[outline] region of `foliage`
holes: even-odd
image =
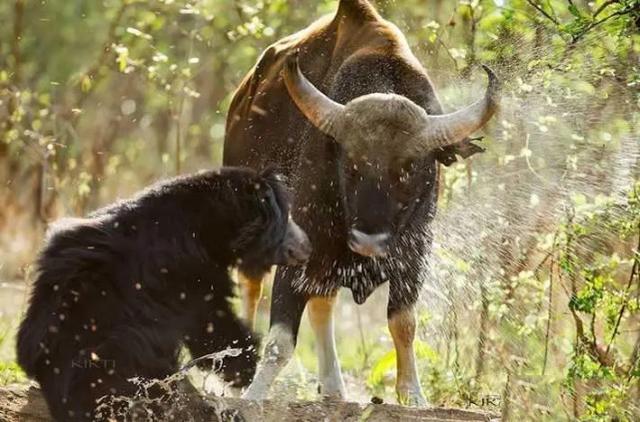
[[[502,112],[485,131],[486,153],[443,169],[440,182],[440,210],[434,226],[436,240],[421,320],[421,340],[416,343],[421,378],[429,399],[436,405],[482,407],[501,412],[505,420],[520,418],[540,420],[638,420],[640,416],[640,278],[638,274],[640,223],[639,171],[640,73],[640,0],[511,0],[407,1],[376,0],[380,13],[398,25],[431,75],[447,110],[465,103],[480,90],[478,63],[489,63],[504,81]],[[166,0],[44,1],[6,0],[0,6],[0,84],[0,251],[0,277],[4,280],[29,279],[29,268],[48,222],[62,215],[77,215],[132,192],[158,178],[220,164],[226,111],[235,87],[266,46],[336,8],[337,1],[231,0]],[[352,313],[339,324],[339,349],[346,375],[366,385],[366,393],[392,397],[395,355],[382,325],[363,328]],[[299,345],[300,369],[295,379],[300,391],[311,382],[304,371],[314,365],[312,340],[303,328]],[[0,383],[23,379],[12,362],[0,364]],[[302,392],[299,397],[314,398],[313,392]]]
[[[24,373],[17,363],[12,361],[8,362],[0,361],[0,386],[5,385],[17,383],[26,381],[26,377]]]
[[[7,360],[3,349],[13,346],[15,328],[11,322],[2,318],[0,321],[0,386],[20,382],[26,381],[26,376],[22,370],[14,360]]]

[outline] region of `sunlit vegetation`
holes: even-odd
[[[486,152],[442,169],[439,214],[434,224],[435,246],[425,276],[428,280],[420,312],[421,335],[416,347],[425,394],[434,405],[484,408],[501,413],[505,420],[640,420],[640,0],[376,0],[381,14],[398,25],[432,78],[448,111],[477,98],[485,83],[478,64],[489,63],[504,82],[501,112],[483,132]],[[226,112],[233,90],[267,45],[335,9],[336,1],[232,0],[163,0],[43,1],[3,0],[0,6],[0,176],[0,282],[26,287],[32,279],[33,259],[49,222],[63,215],[79,215],[135,191],[159,178],[220,165]],[[384,297],[374,295],[361,313],[345,294],[338,322],[338,348],[353,400],[379,396],[393,402],[394,356],[384,320]],[[13,360],[13,332],[23,306],[23,297],[4,287],[0,331],[0,384],[25,381]],[[303,324],[296,362],[288,369],[287,391],[299,398],[315,398],[313,340]],[[269,313],[264,313],[259,326],[264,330]]]

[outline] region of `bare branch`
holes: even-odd
[[[560,25],[557,19],[545,11],[541,6],[537,4],[532,0],[527,0],[527,3],[533,7],[537,10],[544,16],[551,21],[556,25]]]
[[[611,5],[619,3],[619,0],[610,0],[606,1],[594,12],[593,17],[594,19],[602,12],[608,7]]]
[[[634,369],[638,363],[640,359],[640,334],[639,334],[636,341],[634,348],[629,361],[629,367],[627,371],[627,378],[628,382],[631,379],[633,372]]]
[[[93,85],[95,85],[97,79],[101,68],[106,64],[112,49],[112,45],[114,44],[117,37],[116,33],[117,29],[120,24],[125,12],[131,4],[130,2],[122,1],[109,25],[107,36],[101,50],[100,54],[94,63],[84,74],[90,80]],[[89,98],[90,91],[83,91],[73,107],[81,108],[83,103]]]
[[[438,35],[438,37],[437,39],[439,44],[443,47],[449,58],[453,61],[456,72],[460,73],[459,72],[459,69],[457,60],[454,58],[446,44],[442,41],[442,40]]]
[[[634,259],[632,267],[627,285],[625,289],[623,302],[618,313],[615,325],[608,344],[606,350],[605,354],[608,354],[610,348],[618,333],[619,328],[621,320],[628,304],[629,294],[630,289],[632,284],[638,273],[640,261],[640,235],[639,235],[637,248],[634,252]]]
[[[13,66],[13,76],[12,78],[15,85],[21,84],[21,65],[22,58],[20,45],[23,37],[24,25],[24,0],[15,0],[14,7],[14,18],[12,50],[11,52],[14,61]]]
[[[552,259],[549,266],[549,283],[548,306],[548,311],[546,327],[545,332],[544,353],[542,371],[542,375],[545,375],[548,358],[550,330],[553,313],[553,288],[555,260]],[[555,249],[555,243],[557,235],[557,231],[553,241],[554,247],[551,253],[554,253]]]
[[[241,22],[244,22],[245,20],[245,15],[243,7],[238,0],[234,0],[233,5],[237,15]]]

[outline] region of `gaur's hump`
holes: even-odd
[[[373,6],[366,0],[341,0],[336,15],[337,18],[345,17],[350,19],[364,21],[371,21],[380,19],[379,15]]]

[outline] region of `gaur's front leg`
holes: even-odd
[[[394,289],[393,282],[390,286],[390,295],[388,309],[388,325],[394,344],[396,352],[397,370],[396,390],[398,402],[403,405],[424,407],[428,404],[423,393],[419,380],[415,352],[413,346],[416,330],[416,319],[415,300],[417,300],[417,292],[414,299],[410,304],[396,296],[398,289]]]
[[[315,336],[318,361],[318,372],[320,383],[320,392],[323,397],[331,399],[338,399],[342,400],[346,399],[345,390],[335,343],[333,311],[336,299],[335,295],[327,297],[317,296],[310,299],[307,306],[309,319]]]
[[[279,269],[274,282],[272,297],[270,329],[265,343],[263,355],[252,383],[242,397],[249,400],[264,400],[277,376],[290,360],[295,348],[300,322],[308,297],[296,292],[291,284],[291,278],[282,274]]]

